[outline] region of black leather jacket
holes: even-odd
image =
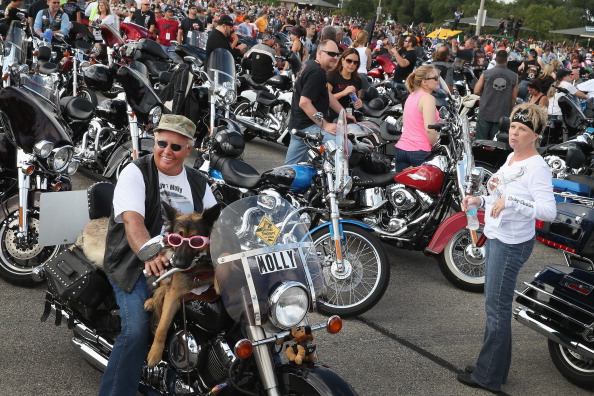
[[[104,269],[109,278],[123,290],[130,293],[141,275],[144,268],[144,263],[140,261],[130,247],[126,237],[124,224],[114,222],[113,206],[109,222],[104,260]],[[144,223],[151,238],[159,234],[163,226],[163,218],[161,211],[158,173],[152,154],[133,161],[140,169],[144,179],[145,189],[145,216]],[[207,183],[207,178],[195,169],[185,166],[194,204],[194,211],[200,214],[203,210],[203,199]]]

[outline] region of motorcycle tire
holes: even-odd
[[[369,310],[378,303],[384,294],[388,286],[390,278],[390,265],[381,242],[372,233],[354,224],[342,223],[344,235],[343,254],[347,274],[341,274],[337,272],[334,256],[334,246],[329,233],[329,227],[323,227],[317,230],[311,235],[316,249],[322,261],[322,270],[327,291],[326,300],[318,304],[318,311],[325,315],[337,315],[344,317],[359,315]]]
[[[125,156],[117,166],[113,174],[109,179],[110,183],[116,184],[118,179],[119,179],[119,176],[125,167],[132,162],[133,162],[133,159],[131,153],[130,154]],[[149,149],[140,151],[139,154],[139,158],[149,154],[151,154],[154,152],[154,148],[152,147]]]
[[[471,242],[471,236],[469,231],[464,227],[457,231],[446,245],[443,251],[439,254],[438,259],[439,267],[446,279],[459,289],[472,292],[482,293],[484,289],[485,275],[485,268],[484,247],[480,248],[482,253],[481,257],[475,258],[470,255],[467,250]],[[482,233],[482,228],[476,231]]]
[[[88,88],[84,87],[80,87],[78,91],[77,97],[85,99],[92,103],[95,108],[98,104],[98,99],[96,93]]]
[[[18,209],[11,211],[0,225],[0,277],[10,283],[18,286],[33,287],[45,282],[32,280],[32,273],[35,268],[46,263],[58,254],[63,245],[47,246],[43,247],[38,244],[39,226],[39,207],[30,207],[28,213],[28,225],[29,241],[24,245],[20,244],[17,238],[18,228]]]
[[[594,360],[582,356],[549,339],[548,341],[548,347],[550,356],[554,364],[560,373],[573,384],[588,390],[594,389]]]

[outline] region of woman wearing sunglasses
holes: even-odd
[[[350,107],[351,102],[355,109],[361,108],[362,104],[360,97],[362,85],[361,79],[357,71],[360,64],[360,59],[358,51],[354,48],[348,48],[343,53],[336,65],[332,70],[327,73],[327,86],[329,91],[339,102],[345,109]],[[330,119],[335,119],[338,115],[334,110],[330,109]],[[352,92],[357,96],[357,100],[353,103],[349,96]]]
[[[402,135],[397,144],[395,153],[396,159],[396,171],[400,172],[408,167],[421,165],[434,144],[438,141],[437,130],[429,129],[428,126],[436,123],[440,119],[435,103],[435,98],[431,95],[432,91],[440,88],[439,73],[435,67],[430,65],[425,65],[418,68],[408,76],[405,83],[407,88],[411,93],[408,97],[404,106]]]

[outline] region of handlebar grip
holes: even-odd
[[[444,128],[445,126],[445,124],[441,123],[437,123],[439,124],[428,125],[428,127],[426,128],[431,129],[440,130]]]
[[[302,131],[303,130],[292,129],[290,133],[303,139],[312,141],[316,141],[320,140],[321,136],[321,134],[314,134]]]

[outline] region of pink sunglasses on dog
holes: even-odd
[[[184,241],[188,241],[189,246],[196,249],[202,248],[208,244],[211,238],[200,236],[193,236],[189,238],[185,238],[178,234],[173,234],[169,234],[167,238],[168,244],[174,247],[180,246]]]

